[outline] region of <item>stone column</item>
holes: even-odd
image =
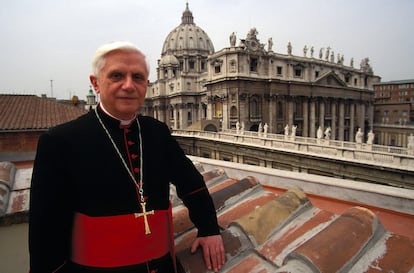
[[[311,98],[310,103],[310,107],[309,118],[310,128],[309,137],[313,137],[312,138],[316,137],[316,132],[315,128],[316,118],[315,101],[315,99]]]
[[[222,118],[221,116],[222,122],[222,129],[228,129],[230,128],[229,123],[229,117],[228,113],[229,113],[228,105],[228,101],[227,99],[223,99],[222,102]]]
[[[309,117],[308,115],[309,111],[309,107],[307,98],[304,98],[302,105],[302,113],[303,123],[302,136],[304,137],[308,137],[309,135]]]
[[[213,101],[211,100],[209,100],[207,104],[207,115],[206,119],[211,119],[209,120],[213,119]]]
[[[276,126],[277,121],[276,116],[277,100],[275,96],[271,95],[269,99],[269,132],[272,133],[276,133],[277,127],[276,129],[277,125]]]
[[[343,141],[344,141],[345,119],[345,109],[344,102],[345,101],[341,100],[339,102],[339,117],[338,121],[339,125],[338,132],[338,140]]]
[[[179,125],[179,129],[185,129],[187,126],[187,110],[188,112],[186,105],[182,104],[179,108],[179,121],[180,119]]]
[[[350,142],[354,142],[355,140],[355,132],[356,134],[355,127],[355,106],[354,102],[351,102],[350,105],[350,125],[349,136],[349,140]]]
[[[357,108],[358,110],[357,116],[358,120],[358,127],[360,127],[362,132],[365,132],[365,104],[361,102],[360,101]]]
[[[174,121],[173,128],[175,129],[179,129],[177,128],[178,122],[178,118],[179,114],[177,108],[178,107],[174,107],[173,114],[174,112]]]
[[[324,120],[325,114],[325,103],[323,99],[320,100],[318,100],[319,106],[319,127],[320,125],[323,130],[325,129],[325,124]]]
[[[336,140],[336,118],[337,120],[336,111],[336,101],[332,101],[331,108],[331,138],[332,140]]]
[[[288,123],[290,126],[293,125],[294,120],[293,113],[293,98],[291,97],[289,97],[287,98],[288,102]]]
[[[372,103],[369,103],[367,111],[368,111],[368,119],[369,129],[373,129],[374,119],[374,107]]]

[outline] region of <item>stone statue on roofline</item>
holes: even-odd
[[[231,47],[235,47],[236,43],[236,36],[235,32],[232,32],[229,38],[230,39],[230,43]]]
[[[362,58],[360,65],[360,69],[364,72],[371,73],[372,75],[373,71],[373,70],[369,63],[369,61],[370,61],[368,57],[367,57],[363,59]]]
[[[292,46],[290,41],[289,40],[287,47],[287,49],[288,55],[292,55]]]
[[[268,51],[271,52],[272,51],[273,43],[272,37],[271,36],[268,40]]]
[[[247,39],[249,40],[256,39],[258,38],[256,37],[258,33],[259,32],[255,29],[257,28],[254,28],[250,29],[250,30],[247,35]]]
[[[328,46],[325,53],[325,60],[328,61],[329,60],[330,52],[331,48]]]

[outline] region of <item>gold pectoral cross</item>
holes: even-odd
[[[148,215],[154,215],[154,210],[148,211],[147,213],[146,208],[146,204],[147,203],[144,202],[140,203],[142,210],[142,212],[140,213],[134,213],[136,219],[137,218],[142,216],[144,218],[145,232],[146,235],[151,234],[151,232],[148,221],[147,216]]]

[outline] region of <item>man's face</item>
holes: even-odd
[[[91,75],[90,80],[95,90],[100,96],[100,100],[106,110],[115,117],[124,120],[132,119],[144,101],[148,82],[148,75],[147,66],[144,57],[140,54],[134,51],[116,50],[106,55],[104,65],[97,76]]]

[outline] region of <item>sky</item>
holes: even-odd
[[[2,2],[0,13],[0,94],[44,94],[62,99],[68,99],[75,95],[84,100],[89,88],[89,76],[91,69],[91,60],[96,48],[105,43],[116,40],[128,40],[137,45],[147,56],[151,69],[150,81],[154,81],[157,62],[160,58],[163,43],[168,34],[181,23],[181,17],[187,2],[193,14],[195,24],[204,30],[212,41],[216,51],[229,46],[229,35],[235,31],[238,40],[245,38],[249,30],[254,27],[259,31],[257,37],[264,45],[272,36],[274,52],[287,54],[287,44],[291,42],[293,49],[293,55],[303,56],[303,46],[315,47],[315,58],[321,48],[330,47],[336,53],[344,55],[345,64],[349,65],[349,59],[354,58],[354,66],[358,68],[361,59],[368,57],[375,74],[381,77],[383,81],[414,79],[414,37],[413,33],[414,21],[414,0],[408,0],[167,0],[15,0]]]

